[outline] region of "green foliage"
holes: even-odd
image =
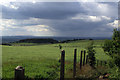
[[[116,80],[120,80],[120,69],[118,67],[114,66],[114,67],[109,69],[108,72],[110,74],[109,78],[112,79]]]
[[[93,41],[92,41],[90,46],[88,46],[88,52],[87,50],[89,62],[90,66],[94,68],[96,63],[95,54],[96,53],[93,47]]]
[[[104,51],[110,53],[108,54],[113,56],[115,54],[120,54],[120,32],[116,29],[114,29],[113,33],[112,40],[105,40],[104,45],[103,47]],[[111,55],[111,53],[112,53],[112,54]]]
[[[120,69],[120,56],[116,55],[114,58],[114,61],[117,67],[118,66]]]
[[[112,39],[113,47],[111,50],[113,53],[114,54],[120,55],[120,32],[116,29],[114,29],[113,35]]]
[[[104,43],[103,50],[104,48],[104,52],[109,52],[107,54],[111,56],[112,56],[111,49],[113,46],[112,42],[113,41],[109,40],[106,39]]]
[[[119,75],[120,77],[120,31],[116,29],[114,29],[113,33],[112,40],[106,40],[104,44],[103,48],[107,55],[109,55],[112,59],[109,63],[110,68],[114,68],[115,69],[112,73],[111,71],[111,77],[113,78],[117,78],[117,80]],[[117,72],[114,71],[119,71]]]
[[[116,41],[120,40],[120,31],[117,29],[115,29],[113,30],[113,34],[112,39],[114,40],[118,40]]]
[[[106,40],[103,48],[106,53],[114,59],[114,63],[120,68],[120,62],[119,64],[120,58],[120,32],[116,29],[114,29],[113,34],[112,40]]]

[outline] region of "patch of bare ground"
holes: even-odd
[[[77,77],[89,78],[93,77],[94,73],[97,73],[95,72],[97,71],[88,65],[86,65],[82,66],[81,70],[78,63],[77,65],[77,69],[76,76]]]
[[[79,79],[86,79],[99,80],[108,80],[109,74],[107,72],[107,67],[105,66],[99,66],[95,68],[93,68],[87,64],[81,67],[83,68],[81,70],[79,66],[81,65],[79,64],[77,64],[76,67],[76,78]],[[67,70],[65,74],[66,78],[67,78],[70,77],[68,78],[73,78],[73,69],[69,69],[71,70]]]

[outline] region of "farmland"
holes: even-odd
[[[66,74],[68,70],[72,69],[73,61],[73,51],[76,47],[77,51],[77,62],[79,62],[80,56],[80,52],[81,50],[85,50],[89,44],[90,44],[91,40],[80,40],[76,41],[72,41],[68,43],[44,44],[39,44],[39,45],[35,43],[13,43],[14,46],[2,46],[2,67],[3,65],[2,72],[2,77],[7,79],[14,78],[14,71],[15,67],[19,65],[24,67],[25,69],[25,76],[29,77],[30,78],[34,78],[42,76],[42,77],[47,78],[45,77],[55,78],[59,78],[60,68],[60,64],[59,60],[61,55],[60,52],[60,50],[58,46],[60,45],[63,47],[61,48],[65,50],[65,62],[66,60],[65,70]],[[110,59],[110,57],[105,54],[101,46],[104,44],[104,40],[94,40],[94,47],[96,51],[96,55],[95,55],[97,60],[109,61]],[[20,46],[21,44],[28,45],[30,44],[30,46]],[[68,75],[64,77],[68,77],[69,79],[70,75],[69,77]]]

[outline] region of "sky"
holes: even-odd
[[[118,27],[118,2],[86,2],[61,2],[40,2],[33,1],[29,2],[8,2],[0,3],[1,10],[0,14],[2,14],[2,16],[0,20],[2,20],[2,22],[0,26],[0,31],[2,31],[2,36],[55,36],[74,37],[110,37],[112,34],[113,29]]]

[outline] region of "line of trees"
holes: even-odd
[[[31,39],[24,39],[16,42],[19,43],[58,43],[58,41],[53,39],[47,38],[49,39],[40,39],[35,38]]]
[[[94,40],[90,38],[91,39],[78,39],[68,40],[60,41],[60,43],[68,43],[74,41],[85,40]]]

